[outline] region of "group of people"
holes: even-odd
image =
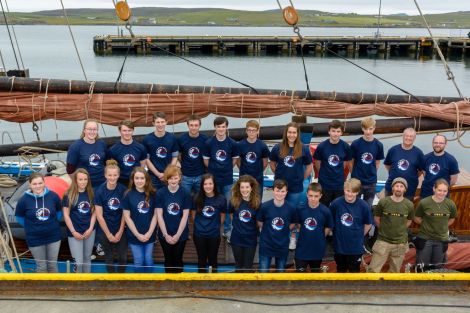
[[[188,221],[191,215],[194,227],[192,238],[197,251],[199,272],[205,272],[210,265],[212,272],[217,272],[217,258],[222,234],[230,242],[237,271],[252,271],[256,250],[259,245],[259,272],[268,272],[273,258],[277,271],[285,271],[290,242],[298,236],[295,252],[295,266],[298,271],[318,271],[324,256],[328,237],[332,236],[337,272],[358,272],[362,260],[364,237],[372,228],[379,233],[368,270],[378,272],[389,258],[391,271],[398,271],[408,246],[407,229],[413,219],[421,227],[415,245],[418,252],[417,261],[431,267],[444,264],[448,227],[456,217],[455,204],[446,197],[459,172],[457,160],[445,151],[446,138],[440,134],[433,137],[433,152],[425,155],[413,144],[417,133],[410,127],[403,132],[403,144],[392,147],[384,158],[383,146],[374,136],[375,120],[369,117],[362,120],[363,136],[350,145],[341,139],[345,126],[336,119],[329,124],[329,138],[319,144],[312,156],[308,145],[301,144],[299,124],[293,122],[286,125],[282,140],[270,150],[259,138],[260,124],[253,119],[246,123],[246,138],[236,143],[228,134],[228,120],[224,117],[214,118],[215,135],[209,138],[200,133],[201,119],[193,114],[187,120],[188,132],[177,138],[166,130],[167,119],[163,111],[153,114],[155,130],[140,143],[133,139],[134,123],[126,120],[119,124],[120,140],[108,149],[98,135],[98,121],[85,120],[81,138],[69,147],[66,163],[72,182],[62,200],[45,186],[44,176],[35,172],[29,179],[30,189],[19,201],[15,212],[18,222],[25,227],[27,243],[36,261],[38,272],[57,272],[56,262],[61,239],[59,222],[63,216],[66,225],[70,251],[77,264],[77,272],[89,272],[95,237],[103,245],[107,272],[124,272],[126,267],[128,246],[132,253],[135,272],[152,272],[154,243],[159,242],[163,251],[165,271],[170,274],[183,271],[183,255],[189,235]],[[378,168],[382,159],[390,174],[385,187],[387,196],[372,210]],[[273,199],[263,202],[263,177],[268,164],[274,174]],[[412,202],[418,182],[418,175],[424,175],[421,195],[422,199],[415,212]],[[318,174],[318,182],[310,183],[304,192],[304,182],[310,177],[314,167]],[[233,166],[239,167],[240,178],[233,183]],[[345,181],[344,168],[350,169],[351,178]]]

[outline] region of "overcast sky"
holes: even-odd
[[[207,7],[252,10],[266,10],[278,8],[277,0],[128,0],[129,6],[134,7],[150,6],[161,7]],[[295,7],[299,9],[311,9],[330,12],[336,12],[368,14],[374,14],[378,12],[379,0],[292,0]],[[460,11],[470,11],[470,0],[417,0],[424,14]],[[29,12],[43,10],[61,9],[60,0],[3,0],[4,7],[6,1],[10,11],[18,11]],[[415,4],[413,0],[382,0],[382,10],[383,14],[403,13],[414,15],[418,14]],[[112,0],[62,0],[66,9],[73,8],[113,8]],[[279,0],[284,7],[289,4],[289,0]]]

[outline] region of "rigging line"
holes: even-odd
[[[13,37],[15,40],[16,46],[17,48],[20,61],[23,71],[25,70],[24,62],[23,61],[21,52],[17,38],[15,29],[13,25],[12,26]],[[8,0],[5,0],[5,5],[8,13],[10,13],[9,7],[7,1]]]
[[[3,2],[4,1],[0,0],[0,5],[2,10],[3,16],[8,33],[10,40],[10,41],[13,51],[17,66],[18,70],[20,69],[20,68],[17,55],[14,46],[8,22],[5,11],[3,6]]]
[[[70,24],[67,13],[62,0],[60,0],[64,16],[66,20],[71,37],[76,51],[81,68],[86,81],[88,81],[83,64],[77,47],[75,40]]]
[[[2,67],[6,74],[7,69],[6,71],[6,68],[3,57],[1,50],[0,51],[0,59],[2,66]]]
[[[382,0],[379,0],[379,9],[377,25],[377,30],[375,36],[376,39],[380,37],[380,33],[381,19],[382,14],[381,13],[382,4]]]
[[[134,41],[132,38],[127,49],[126,54],[116,80],[113,88],[114,92],[118,91],[118,84],[121,82],[122,78],[123,71],[130,51],[130,49]]]
[[[348,59],[347,58],[340,55],[327,47],[325,47],[326,51],[330,52],[331,53],[349,63],[355,66],[371,75],[388,84],[394,87],[402,92],[407,94],[416,100],[418,101],[416,102],[422,103],[422,102],[418,97],[407,91],[387,80],[370,71],[363,67]]]
[[[254,93],[259,94],[259,92],[253,87],[248,84],[242,82],[230,77],[226,75],[211,69],[207,67],[190,60],[186,58],[159,47],[158,46],[151,43],[147,43],[152,47],[155,48],[172,56],[176,57],[192,64],[208,71],[215,74],[220,76],[237,83],[250,89],[253,90]]]
[[[458,93],[460,97],[466,101],[468,101],[469,100],[465,97],[464,97],[458,86],[456,80],[455,82],[455,77],[448,64],[435,38],[425,17],[422,12],[417,0],[413,0],[418,10],[429,33],[440,58],[443,63],[446,74],[448,78],[448,80],[451,80]]]

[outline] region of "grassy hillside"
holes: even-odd
[[[143,7],[132,9],[132,25],[196,25],[205,26],[209,25],[230,26],[287,26],[278,10],[260,11],[243,11],[223,9],[200,8],[196,9],[170,8],[156,8]],[[343,14],[338,14],[309,10],[299,11],[301,26],[362,27],[375,27],[377,23],[377,17],[373,15]],[[117,20],[113,9],[69,9],[67,13],[72,24],[95,25],[116,24]],[[10,24],[64,24],[65,20],[61,10],[53,10],[28,13],[10,13],[6,15]],[[470,11],[439,14],[425,15],[432,27],[463,28],[470,28]],[[410,16],[402,14],[382,16],[381,23],[383,27],[423,27],[421,16]],[[4,23],[3,17],[0,17],[0,23]]]

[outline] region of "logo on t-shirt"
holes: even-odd
[[[409,161],[405,159],[402,159],[398,161],[398,169],[402,170],[403,171],[404,171],[408,170],[409,166],[410,166]]]
[[[167,212],[171,215],[177,215],[180,211],[180,207],[178,203],[170,203],[167,207]]]
[[[158,147],[156,150],[156,156],[159,158],[166,158],[168,153],[166,148],[164,147]]]
[[[344,226],[348,227],[352,226],[353,222],[353,216],[349,213],[344,213],[341,217],[341,222]]]
[[[49,209],[47,208],[39,208],[36,212],[36,218],[40,221],[47,221],[49,219],[50,215],[51,214]]]
[[[312,217],[308,217],[310,218],[305,219],[304,224],[305,228],[310,231],[312,231],[316,229],[318,224],[317,225],[317,221]]]
[[[127,154],[123,156],[123,164],[126,166],[130,167],[134,166],[134,165],[136,161],[135,157],[131,154]]]
[[[279,231],[283,229],[285,224],[282,218],[280,217],[275,217],[272,221],[271,225],[274,230]]]
[[[366,153],[363,153],[361,157],[361,161],[365,164],[370,164],[372,163],[374,158],[373,159],[373,155],[369,152],[364,152]]]
[[[440,165],[436,163],[432,163],[429,167],[429,173],[435,175],[437,175],[439,173],[440,169]]]
[[[146,201],[140,201],[137,206],[137,209],[139,213],[143,214],[147,214],[149,211],[149,203]]]
[[[199,157],[200,153],[200,152],[199,148],[195,147],[191,147],[190,149],[189,147],[188,153],[189,157],[193,159],[197,159]]]
[[[118,198],[114,197],[113,197],[108,200],[108,205],[109,209],[114,211],[119,209],[120,205],[120,200]]]
[[[295,158],[294,160],[293,156],[289,155],[284,158],[284,165],[291,168],[295,165]]]
[[[227,159],[227,153],[226,151],[221,149],[221,150],[216,151],[215,156],[217,161],[223,162],[224,161]]]
[[[251,218],[252,220],[252,215],[250,211],[248,210],[243,210],[239,212],[239,220],[242,222],[246,222],[244,223],[250,222]]]
[[[254,152],[251,151],[246,154],[245,158],[247,162],[248,163],[252,164],[256,162],[257,158],[257,156],[255,152]]]
[[[340,161],[340,159],[338,155],[331,155],[328,157],[328,161],[329,165],[335,167],[339,165]]]
[[[215,214],[215,210],[214,207],[210,206],[205,206],[202,210],[202,214],[206,217],[211,217]]]
[[[99,155],[97,154],[91,154],[89,158],[89,165],[92,166],[98,166],[101,159]]]
[[[90,212],[91,208],[91,206],[89,202],[87,201],[80,201],[82,202],[78,203],[77,208],[79,212],[79,213],[84,214],[88,214]]]

